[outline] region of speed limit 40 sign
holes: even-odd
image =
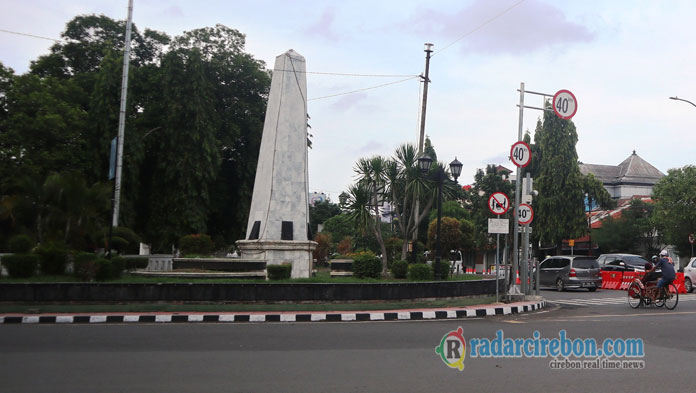
[[[531,161],[531,150],[530,146],[526,143],[522,141],[518,141],[512,145],[510,153],[510,158],[515,165],[519,167],[526,167]]]
[[[533,218],[533,210],[531,206],[527,204],[520,204],[518,210],[518,220],[519,224],[524,225],[526,225],[532,222]]]
[[[574,116],[577,111],[577,101],[574,95],[570,91],[566,90],[560,90],[553,96],[553,109],[557,116],[561,118],[566,120],[570,119]]]

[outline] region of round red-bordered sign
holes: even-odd
[[[688,239],[690,244],[694,244],[694,234],[689,234]]]
[[[553,96],[553,103],[552,103],[554,111],[559,118],[567,120],[571,119],[575,115],[577,111],[577,100],[573,93],[568,90],[560,90]]]
[[[526,143],[522,141],[518,141],[512,145],[510,153],[510,159],[516,166],[521,167],[526,167],[531,161],[531,150],[530,146]]]
[[[490,211],[494,214],[499,215],[505,214],[509,210],[510,206],[510,202],[508,196],[504,193],[500,192],[496,192],[491,195],[488,200],[488,207]]]
[[[519,208],[518,209],[518,223],[522,225],[526,225],[532,222],[534,214],[531,206],[527,204],[520,204]]]

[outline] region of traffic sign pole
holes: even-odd
[[[514,230],[513,235],[513,262],[511,270],[511,281],[509,294],[520,294],[520,288],[516,285],[517,272],[520,268],[519,259],[519,229],[518,214],[513,214],[513,226]],[[518,141],[522,141],[523,137],[523,118],[525,85],[523,81],[520,85],[519,121],[518,124]],[[516,209],[520,202],[521,178],[521,168],[519,165],[516,170],[515,203],[515,207]],[[525,282],[522,280],[523,294],[524,292]],[[524,278],[524,273],[520,271],[520,272]]]

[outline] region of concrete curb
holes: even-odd
[[[501,305],[474,306],[458,308],[406,310],[334,312],[274,312],[266,313],[262,312],[238,313],[119,313],[97,314],[10,314],[0,315],[0,324],[86,324],[109,323],[202,323],[245,322],[249,323],[268,322],[325,322],[370,321],[416,320],[447,319],[461,319],[465,318],[515,314],[533,311],[546,307],[546,300],[531,302],[523,302]]]

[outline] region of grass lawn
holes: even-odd
[[[377,303],[373,302],[367,303],[366,302],[305,304],[159,304],[146,303],[138,304],[0,304],[0,313],[108,313],[131,312],[254,312],[274,312],[291,311],[295,312],[326,311],[361,311],[384,310],[430,308],[438,308],[461,307],[483,304],[489,304],[495,302],[495,296],[427,301],[410,301]]]

